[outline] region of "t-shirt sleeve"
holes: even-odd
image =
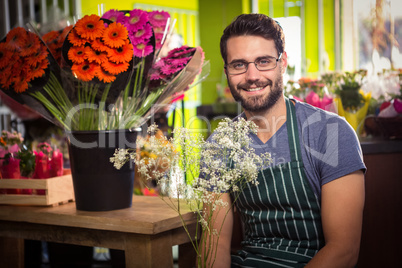
[[[319,136],[318,144],[320,148],[320,153],[317,158],[318,162],[317,165],[321,180],[321,186],[329,182],[358,170],[367,171],[363,160],[363,156],[359,140],[354,130],[347,121],[340,117],[334,116],[327,121],[326,129],[321,130],[326,134]]]

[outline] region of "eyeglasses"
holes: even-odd
[[[260,71],[266,71],[270,70],[275,69],[279,60],[281,59],[282,54],[281,52],[278,58],[277,58],[270,56],[258,58],[253,62],[249,62],[241,60],[237,60],[228,64],[226,64],[224,68],[225,68],[230,75],[238,75],[247,72],[249,64],[254,62],[255,67]]]

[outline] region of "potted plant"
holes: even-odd
[[[160,40],[153,27],[165,29],[164,34],[168,35],[172,28],[167,22],[168,12],[147,12],[138,8],[127,13],[114,10],[101,17],[94,15],[88,15],[77,21],[75,25],[62,32],[63,44],[60,51],[61,55],[59,64],[44,42],[31,26],[29,30],[19,27],[11,30],[0,44],[0,85],[2,92],[21,104],[30,107],[52,122],[65,130],[69,140],[69,151],[77,208],[84,210],[110,210],[131,206],[134,170],[131,166],[116,173],[114,166],[101,163],[102,155],[107,155],[117,147],[134,147],[138,129],[163,105],[169,103],[175,94],[185,91],[199,73],[203,63],[203,53],[201,48],[182,47],[171,51],[166,57],[160,58],[156,47],[164,45],[164,40]],[[122,188],[127,193],[125,198],[122,194]],[[107,186],[101,186],[102,182],[107,182]],[[49,43],[52,38],[48,36],[46,39]]]

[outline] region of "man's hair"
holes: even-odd
[[[243,36],[259,36],[264,38],[268,40],[273,40],[275,44],[278,54],[283,53],[285,46],[285,39],[283,31],[281,27],[278,22],[267,16],[263,14],[243,14],[236,17],[234,21],[229,25],[228,25],[224,31],[220,41],[220,45],[221,55],[226,65],[227,62],[227,42],[230,37]]]

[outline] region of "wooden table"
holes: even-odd
[[[0,258],[2,262],[2,267],[24,267],[24,239],[37,240],[88,246],[96,246],[124,250],[127,267],[173,267],[172,246],[179,245],[179,267],[192,267],[195,263],[195,254],[187,234],[184,229],[177,213],[172,209],[159,197],[134,196],[132,208],[103,212],[90,212],[76,210],[74,202],[54,207],[37,207],[0,205]],[[188,212],[183,215],[188,224],[190,232],[195,234],[196,221],[193,212]]]

